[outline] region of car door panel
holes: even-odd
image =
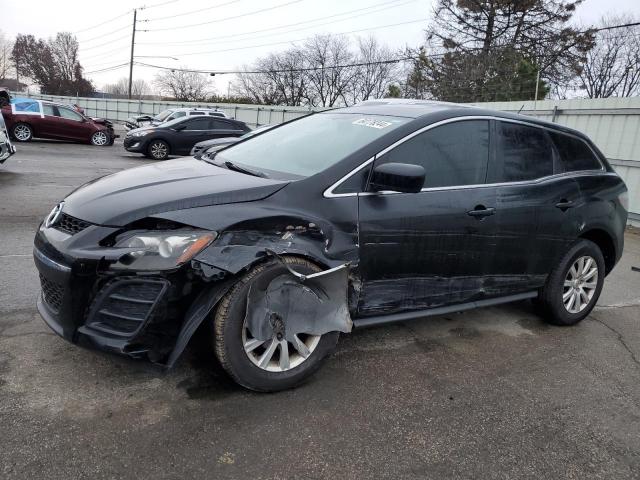
[[[495,195],[490,187],[454,190],[427,191],[414,194],[394,194],[360,195],[359,202],[361,264],[363,283],[358,313],[363,316],[429,308],[479,299],[491,293],[497,280],[486,275],[491,269],[494,240],[495,219],[491,217],[474,217],[468,214],[477,207],[495,205]]]
[[[495,227],[494,212],[496,201],[494,189],[484,187],[489,157],[489,120],[448,122],[444,125],[430,127],[422,133],[414,134],[408,140],[376,158],[374,166],[386,162],[414,163],[424,166],[426,172],[425,187],[420,193],[365,193],[359,195],[359,213],[361,264],[363,282],[358,311],[360,315],[384,314],[435,307],[483,298],[495,290],[494,284],[497,280],[491,276],[493,257],[495,253]]]

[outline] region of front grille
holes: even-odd
[[[104,287],[97,297],[90,311],[86,324],[89,328],[113,335],[128,337],[137,333],[151,316],[156,305],[168,286],[168,282],[164,280],[140,279],[129,279],[125,280],[118,280]]]
[[[46,278],[40,273],[40,279],[43,296],[44,301],[55,311],[58,312],[62,304],[64,290],[63,286]]]
[[[92,225],[91,223],[81,220],[66,214],[62,213],[59,219],[53,227],[53,228],[71,235],[78,233]]]

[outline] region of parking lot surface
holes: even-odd
[[[243,390],[228,379],[210,354],[193,344],[173,371],[165,372],[147,363],[79,348],[55,336],[40,319],[34,306],[39,286],[31,255],[33,235],[40,221],[66,193],[92,178],[149,162],[142,157],[124,152],[121,142],[105,148],[39,141],[17,145],[18,151],[0,170],[0,479],[141,478],[255,478],[484,478],[578,478],[628,479],[640,477],[640,273],[630,270],[640,266],[640,235],[632,230],[627,234],[625,256],[607,280],[599,305],[590,317],[574,328],[548,327],[526,302],[359,331],[341,338],[337,352],[309,382],[295,390],[274,394],[257,394]]]

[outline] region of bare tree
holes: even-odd
[[[179,101],[204,101],[211,92],[211,87],[208,78],[204,74],[182,70],[170,70],[158,74],[155,78],[154,83],[162,93],[172,97]]]
[[[345,97],[345,104],[354,103],[371,98],[381,98],[388,93],[389,86],[398,80],[398,64],[395,60],[396,55],[389,49],[380,45],[375,37],[371,36],[369,38],[358,38],[358,50],[356,61],[359,65],[355,67],[355,72],[351,83],[348,89],[350,98],[348,101]]]
[[[120,97],[128,96],[128,77],[123,77],[114,83],[105,85],[103,88],[104,92],[113,96]],[[132,83],[132,97],[139,97],[150,94],[151,90],[149,84],[143,79],[134,79]]]
[[[267,73],[259,72],[261,73],[242,73],[237,75],[236,80],[232,85],[232,91],[236,96],[249,99],[253,103],[265,105],[277,105],[282,103],[282,98],[277,87]],[[245,72],[255,71],[252,67],[244,66]]]
[[[7,79],[12,72],[11,54],[13,47],[13,41],[7,39],[2,31],[0,31],[0,79]]]
[[[264,59],[258,61],[256,65],[259,71],[265,71],[265,76],[271,83],[278,95],[278,103],[294,106],[300,106],[306,101],[308,81],[305,69],[308,65],[306,59],[305,52],[299,48],[294,47],[286,51],[278,54],[272,54]]]
[[[322,35],[318,35],[307,41],[304,47],[304,54],[309,64],[309,69],[307,75],[308,80],[307,99],[312,106],[335,106],[339,99],[343,99],[356,73],[355,69],[349,65],[353,63],[355,58],[349,47],[348,39],[344,36]]]
[[[584,90],[589,98],[626,97],[640,94],[640,29],[636,27],[627,27],[601,31],[597,34],[595,47],[588,53],[581,72],[578,78],[579,88]],[[638,21],[629,15],[610,17],[604,17],[600,22],[600,27],[633,23]]]
[[[30,78],[39,84],[43,93],[62,95],[87,95],[94,91],[90,81],[83,77],[82,68],[78,60],[78,43],[75,37],[69,33],[62,32],[47,40],[37,39],[31,35],[17,35],[12,51],[11,57],[19,72],[21,77],[25,76]]]

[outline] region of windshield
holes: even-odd
[[[240,143],[219,152],[215,159],[220,162],[231,162],[250,167],[255,170],[282,172],[303,177],[311,176],[335,164],[354,152],[401,125],[411,120],[407,118],[373,115],[332,113],[328,112],[308,116],[263,133],[248,141]]]
[[[170,109],[167,110],[163,111],[154,117],[155,120],[159,121],[163,121],[174,111]]]

